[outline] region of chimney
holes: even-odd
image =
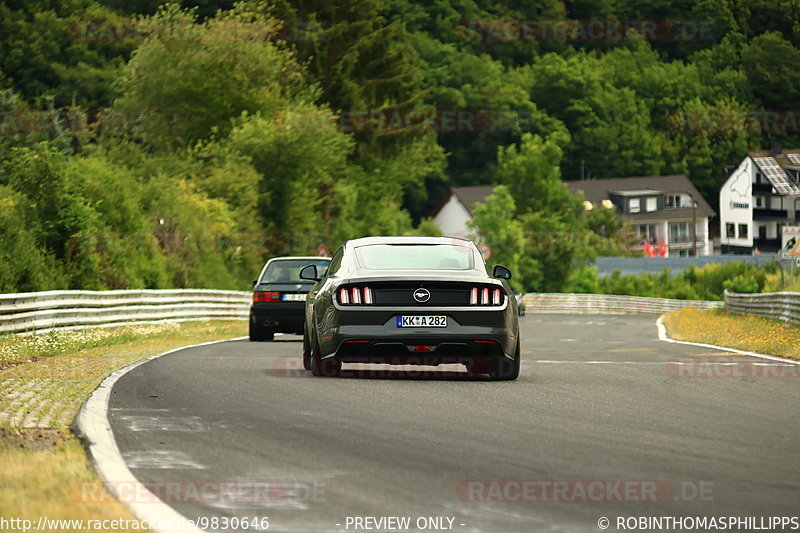
[[[773,143],[771,150],[773,156],[777,157],[781,155],[782,153],[782,147],[781,143]]]

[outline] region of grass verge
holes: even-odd
[[[752,316],[733,315],[722,310],[704,310],[686,308],[666,314],[663,321],[671,338],[677,340],[704,343],[800,360],[800,328],[788,325],[781,321]]]
[[[83,487],[97,487],[100,482],[80,442],[70,431],[69,426],[80,407],[103,379],[112,372],[138,360],[182,346],[246,335],[247,322],[226,321],[156,324],[55,332],[25,337],[7,336],[0,339],[0,480],[0,516],[6,519],[16,518],[32,520],[35,525],[40,517],[69,520],[130,520],[135,519],[123,505],[110,498],[94,498],[90,501],[80,496]],[[65,526],[58,531],[78,531]]]

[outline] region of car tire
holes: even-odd
[[[521,353],[519,339],[517,342],[513,361],[509,361],[507,357],[499,357],[493,360],[491,364],[490,377],[491,380],[505,381],[517,379],[520,371]]]
[[[250,322],[249,327],[249,340],[255,342],[268,341],[272,341],[274,338],[274,331],[270,330],[257,326]]]
[[[322,360],[319,344],[314,336],[310,340],[312,350],[310,356],[310,369],[313,376],[320,377],[333,377],[338,376],[341,370],[341,364],[331,359]]]
[[[303,365],[304,369],[308,371],[311,370],[311,348],[309,336],[308,328],[306,324],[304,324],[303,333]]]

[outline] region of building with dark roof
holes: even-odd
[[[618,216],[630,222],[637,238],[636,251],[644,250],[647,243],[671,256],[682,256],[691,255],[696,251],[697,255],[709,255],[713,253],[713,245],[709,233],[709,222],[716,214],[685,174],[674,175],[614,178],[564,182],[575,192],[580,191],[593,206],[601,206],[610,202],[616,209]]]
[[[777,252],[781,247],[784,228],[794,228],[798,223],[798,213],[800,209],[800,149],[786,149],[776,147],[772,150],[749,152],[731,174],[720,190],[720,244],[723,253],[734,253],[749,254],[757,250],[761,252]]]
[[[473,219],[472,212],[476,204],[485,200],[492,192],[495,185],[483,186],[457,187],[451,189],[436,209],[433,215],[434,221],[445,236],[461,238],[467,238],[471,232],[466,223]]]
[[[565,182],[574,192],[581,191],[592,208],[615,207],[618,215],[631,223],[639,240],[633,249],[640,251],[645,250],[645,242],[665,251],[667,255],[690,255],[696,247],[697,255],[709,255],[714,251],[709,234],[709,219],[717,215],[685,175],[673,175],[570,181]],[[434,213],[433,218],[445,236],[466,237],[471,233],[466,223],[472,220],[472,212],[476,204],[485,200],[493,191],[494,186],[456,187],[447,194]]]

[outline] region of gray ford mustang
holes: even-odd
[[[440,237],[369,237],[346,242],[334,255],[324,276],[313,264],[303,267],[300,278],[316,281],[306,298],[304,333],[304,366],[316,376],[338,376],[343,362],[430,365],[461,363],[473,374],[488,374],[494,380],[512,380],[518,377],[520,365],[519,326],[517,304],[507,283],[512,273],[498,264],[490,277],[479,251],[471,241]]]

